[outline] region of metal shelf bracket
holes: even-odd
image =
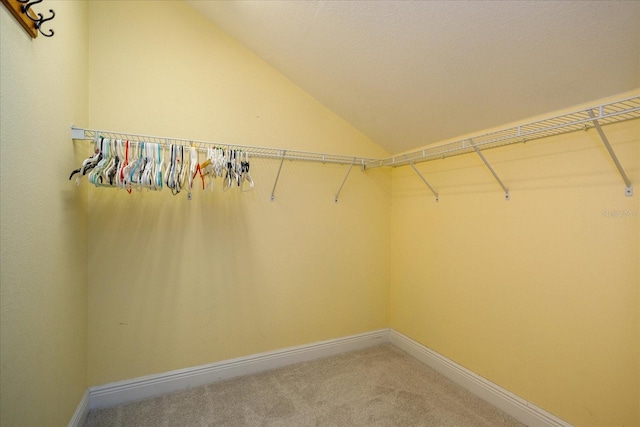
[[[335,196],[334,201],[336,203],[338,203],[338,198],[341,191],[352,169],[356,162],[356,158],[355,157],[353,161],[350,165],[346,173],[338,190]]]
[[[273,202],[275,201],[275,192],[279,178],[283,163],[286,155],[286,151],[283,151],[282,154],[280,164],[278,170],[273,187],[270,198],[270,201]]]
[[[633,195],[633,188],[631,182],[626,174],[619,161],[600,125],[591,108],[588,113],[593,123],[609,154],[617,168],[625,184],[625,194],[628,198]]]
[[[469,140],[470,144],[486,166],[492,174],[496,180],[502,188],[505,193],[505,200],[508,201],[510,200],[510,194],[509,189],[505,186],[503,182],[496,173],[478,147],[474,144],[472,140]]]
[[[439,200],[439,196],[438,194],[433,188],[419,171],[416,167],[412,161],[408,161],[408,163],[412,168],[415,172],[421,179],[431,191],[435,197],[436,202],[440,201]]]

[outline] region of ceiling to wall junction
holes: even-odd
[[[640,2],[636,1],[310,1],[190,1],[189,4],[389,152],[397,153],[451,138],[631,90],[640,87]]]

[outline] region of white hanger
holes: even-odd
[[[251,176],[249,171],[250,167],[249,157],[248,152],[245,152],[245,159],[241,162],[242,174],[242,191],[250,191],[254,189],[254,182]],[[247,189],[244,183],[249,182],[249,188]]]

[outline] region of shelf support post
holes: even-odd
[[[593,112],[590,108],[587,112],[592,120],[593,123],[609,154],[617,168],[625,184],[625,194],[628,198],[633,195],[633,188],[631,182],[626,174],[619,161],[609,142]]]
[[[355,157],[353,161],[350,165],[346,173],[338,190],[335,196],[334,201],[336,203],[338,203],[338,198],[341,191],[353,167],[356,161]]]
[[[499,184],[502,188],[505,193],[505,200],[508,201],[510,200],[510,194],[509,190],[486,159],[478,147],[474,144],[472,140],[469,140],[470,144],[494,177]]]
[[[414,162],[407,160],[409,165],[410,165],[415,172],[421,179],[427,187],[428,187],[435,197],[436,202],[440,201],[439,200],[439,196],[438,194],[433,188],[419,171],[414,164]]]
[[[279,178],[283,163],[286,155],[286,151],[283,151],[278,171],[275,180],[271,194],[270,199],[271,203],[275,201],[275,192]]]

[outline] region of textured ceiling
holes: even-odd
[[[393,154],[451,138],[631,90],[640,87],[640,1],[233,1],[197,1],[187,2],[305,90],[388,151]]]

